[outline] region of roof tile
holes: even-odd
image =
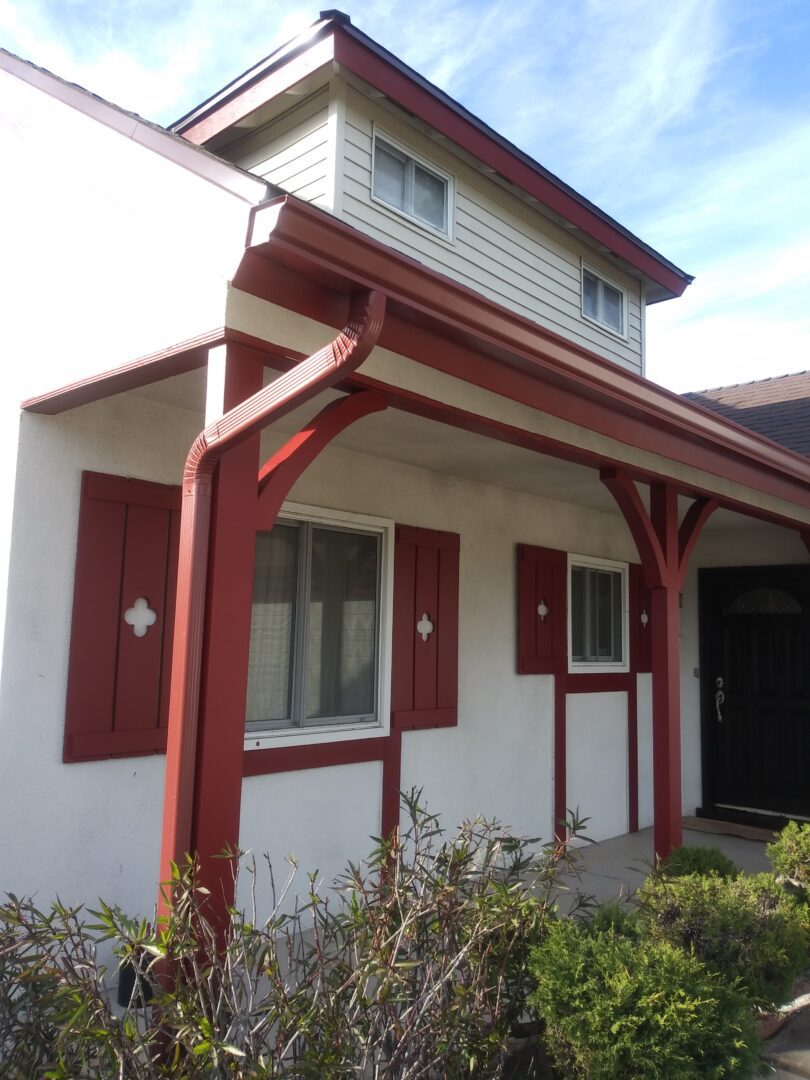
[[[800,454],[810,457],[810,370],[797,373],[728,386],[687,393],[683,397],[768,438]]]

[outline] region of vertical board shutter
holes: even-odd
[[[179,536],[180,488],[87,472],[82,480],[67,693],[63,761],[71,762],[116,756],[153,753],[165,751],[169,677]],[[124,615],[141,597],[155,614],[155,622],[139,637]]]
[[[650,591],[644,581],[642,567],[638,564],[631,564],[629,570],[629,585],[630,595],[629,602],[631,667],[634,672],[652,672],[651,647],[651,629],[650,622],[651,598]],[[646,623],[642,617],[646,613],[647,618]]]
[[[565,671],[567,663],[567,554],[562,551],[526,545],[518,545],[518,656],[517,669],[519,674],[551,674]],[[537,610],[542,604],[546,610],[545,615]]]
[[[392,727],[402,730],[418,728],[451,726],[457,724],[458,661],[459,538],[457,534],[397,525],[395,549],[392,676],[391,691]]]

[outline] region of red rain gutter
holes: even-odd
[[[205,428],[192,445],[184,470],[175,624],[171,674],[160,874],[162,883],[171,880],[171,863],[180,864],[190,848],[197,744],[201,666],[207,586],[207,567],[214,474],[217,463],[225,453],[357,369],[373,349],[382,330],[386,298],[379,292],[371,290],[353,294],[347,324],[334,340]],[[163,914],[170,898],[161,896],[159,907]]]

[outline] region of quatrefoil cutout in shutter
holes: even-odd
[[[431,620],[428,613],[424,612],[416,626],[416,630],[421,637],[423,642],[427,642],[431,634],[435,629],[434,624]]]
[[[157,612],[152,609],[145,597],[138,597],[133,606],[127,609],[124,614],[124,621],[133,628],[134,636],[141,638],[145,636],[148,630],[157,620]]]

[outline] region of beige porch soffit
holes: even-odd
[[[473,385],[378,346],[363,365],[362,374],[392,387],[423,396],[510,427],[546,437],[627,465],[635,471],[670,478],[683,490],[695,489],[712,493],[735,509],[748,506],[802,525],[810,524],[810,510],[698,469],[634,447]],[[285,349],[308,352],[320,346],[333,332],[331,327],[231,287],[226,304],[226,319],[228,327],[273,343]]]

